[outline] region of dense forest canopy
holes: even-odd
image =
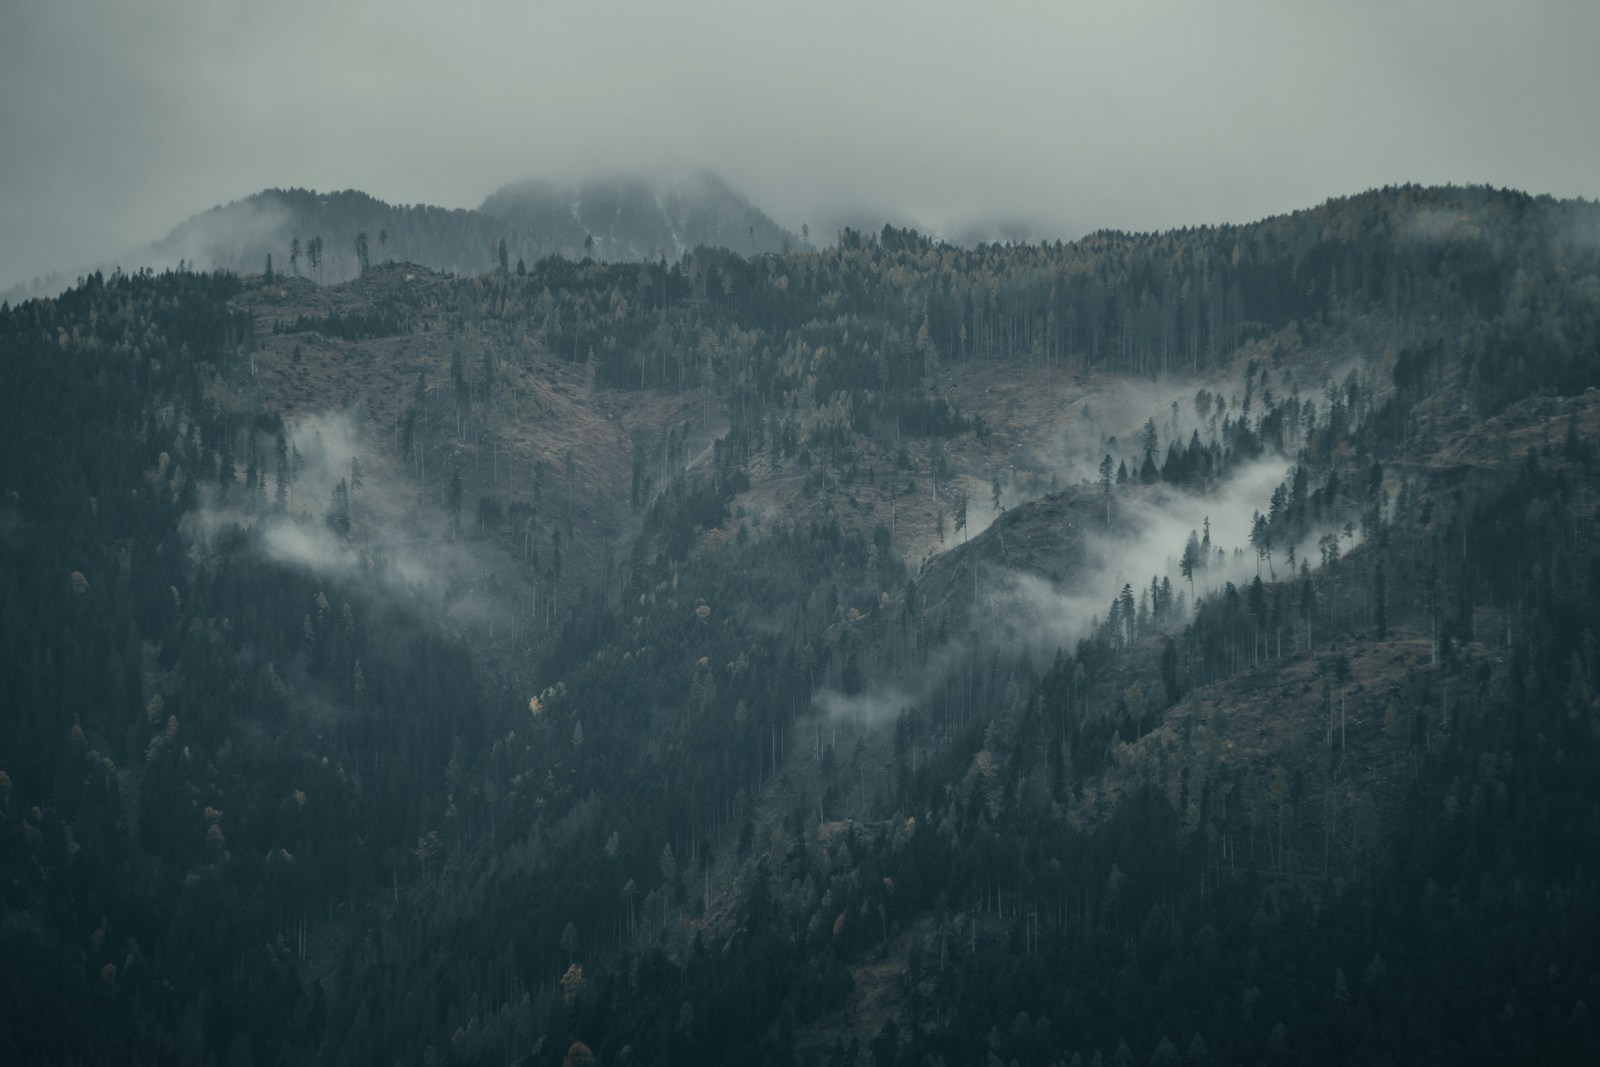
[[[479,268],[381,247],[374,220],[334,233],[324,286],[300,241],[248,272],[97,272],[59,296],[0,306],[0,909],[0,1056],[8,1062],[833,1062],[838,1063],[1587,1062],[1600,1053],[1600,892],[1596,632],[1600,630],[1600,207],[1487,188],[1384,188],[1251,225],[961,248],[895,228],[752,256],[706,245],[638,256],[521,255],[485,222]],[[419,209],[388,240],[463,221]]]

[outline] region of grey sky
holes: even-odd
[[[1103,226],[1136,229],[1253,219],[1388,182],[1487,182],[1568,196],[1600,196],[1600,3],[1456,0],[1306,2],[1049,0],[978,2],[566,0],[441,4],[283,0],[4,0],[0,19],[0,288],[24,276],[91,263],[158,236],[189,215],[271,185],[363,189],[387,200],[473,207],[501,183],[524,176],[711,166],[787,226],[824,223],[861,206],[951,232],[972,221],[1024,218],[1065,237]]]

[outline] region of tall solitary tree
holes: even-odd
[[[1098,478],[1098,486],[1105,503],[1106,511],[1106,522],[1109,527],[1111,518],[1111,489],[1113,472],[1112,457],[1108,452],[1099,465]]]
[[[276,467],[275,490],[275,511],[284,512],[289,504],[289,491],[291,478],[289,452],[287,438],[284,431],[280,426],[275,439]]]
[[[1261,564],[1263,560],[1268,561],[1270,574],[1271,538],[1270,528],[1266,517],[1257,512],[1253,516],[1250,535],[1250,542],[1257,555],[1257,578],[1261,572]]]
[[[450,528],[452,539],[459,534],[463,489],[462,482],[459,470],[452,470],[448,483],[446,503],[450,524]]]
[[[1123,641],[1125,645],[1130,645],[1137,636],[1137,608],[1130,583],[1125,583],[1118,599],[1123,630]]]
[[[1373,584],[1374,620],[1378,640],[1386,639],[1388,632],[1388,624],[1386,604],[1386,580],[1383,566],[1380,562],[1376,567]]]
[[[350,529],[350,515],[348,485],[342,478],[332,491],[330,505],[324,516],[326,525],[341,537],[347,537]]]
[[[1189,581],[1191,588],[1191,603],[1194,598],[1194,573],[1202,564],[1201,549],[1197,533],[1192,529],[1184,548],[1180,562],[1180,570],[1182,577]]]
[[[574,499],[576,476],[576,466],[575,457],[572,451],[568,450],[564,456],[564,473],[567,491],[567,499],[565,520],[569,539],[573,533],[574,521]]]

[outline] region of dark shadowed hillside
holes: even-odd
[[[1384,188],[1249,225],[962,249],[895,228],[760,256],[783,233],[709,177],[666,189],[637,182],[508,186],[475,213],[393,208],[357,194],[272,193],[220,213],[298,255],[217,272],[95,273],[67,292],[0,313],[0,1027],[5,1062],[964,1063],[1591,1062],[1599,1052],[1596,632],[1600,632],[1600,207],[1485,188]],[[531,255],[535,233],[595,247]],[[336,226],[368,236],[364,268]]]

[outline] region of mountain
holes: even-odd
[[[629,1062],[1592,1062],[1600,1050],[1591,1010],[1600,1000],[1594,634],[1600,631],[1600,206],[1494,189],[1408,186],[1371,191],[1247,225],[959,248],[895,228],[767,257],[702,246],[679,258],[541,257],[516,270],[456,274],[384,254],[349,281],[204,271],[115,273],[0,311],[0,944],[0,1052],[6,1061]],[[691,233],[689,201],[624,183],[586,201],[549,188],[499,193],[485,209],[584,220],[599,245]]]
[[[745,256],[779,252],[800,242],[712,172],[700,170],[679,181],[667,183],[626,176],[590,179],[571,187],[537,179],[507,185],[486,199],[479,210],[521,233],[536,235],[554,250],[583,252],[587,238],[594,239],[593,255],[608,260],[636,260],[661,256],[676,259],[699,246],[726,248]]]
[[[128,253],[117,264],[122,270],[188,268],[249,273],[263,270],[270,254],[278,271],[313,278],[320,283],[348,281],[361,272],[357,235],[366,235],[368,263],[409,262],[461,276],[496,270],[503,241],[509,267],[520,261],[526,265],[552,255],[628,261],[663,255],[675,259],[701,245],[728,248],[745,255],[779,251],[800,242],[710,171],[701,170],[675,182],[654,182],[635,177],[592,178],[568,187],[538,178],[508,185],[490,196],[478,210],[390,204],[357,190],[324,193],[303,189],[269,189],[189,218],[151,246]],[[54,275],[33,286],[18,285],[4,296],[11,302],[58,292],[71,281]],[[319,238],[320,250],[313,256],[310,243]]]

